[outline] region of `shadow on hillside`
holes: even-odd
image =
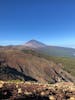
[[[8,66],[4,66],[0,67],[0,80],[10,80],[8,79],[13,80],[11,79],[15,80],[18,79],[28,81],[33,81],[37,82],[37,80],[31,77],[26,75],[21,72],[17,71],[16,69],[12,68],[11,67],[7,65]]]

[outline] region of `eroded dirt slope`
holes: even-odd
[[[56,64],[52,61],[49,61],[42,57],[36,55],[24,53],[18,50],[3,50],[5,51],[0,51],[0,80],[7,80],[18,79],[28,81],[35,81],[44,83],[48,82],[50,83],[54,83],[63,81],[67,82],[71,81],[69,82],[75,82],[75,78],[73,77],[68,73],[63,70],[62,67],[58,66],[58,64]]]

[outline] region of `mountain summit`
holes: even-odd
[[[39,48],[46,47],[46,45],[45,44],[40,42],[36,40],[32,40],[28,41],[25,45],[25,46],[33,48]]]

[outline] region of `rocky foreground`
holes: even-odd
[[[65,82],[53,84],[43,84],[39,83],[23,82],[8,82],[0,81],[0,100],[75,100],[75,86],[74,84],[69,82]]]

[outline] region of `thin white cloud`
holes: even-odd
[[[15,40],[3,40],[5,41],[0,41],[0,45],[18,45],[23,43],[25,41],[21,41],[17,40],[19,41]]]

